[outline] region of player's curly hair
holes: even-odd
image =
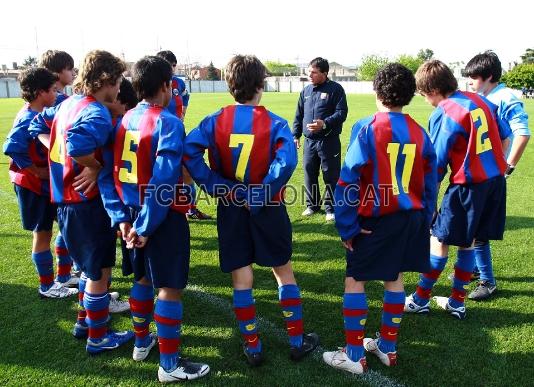
[[[480,76],[484,81],[491,77],[491,82],[496,83],[499,81],[502,75],[502,66],[497,54],[492,51],[484,51],[486,52],[474,56],[467,64],[463,72],[464,76],[475,78]]]
[[[73,85],[74,91],[78,94],[89,95],[96,92],[106,85],[115,85],[122,76],[122,73],[127,69],[124,63],[121,59],[106,51],[98,50],[93,50],[86,55]]]
[[[74,68],[74,62],[72,57],[68,53],[64,51],[54,50],[46,50],[42,55],[40,59],[39,66],[47,69],[52,72],[56,73],[60,73],[66,69],[70,70]]]
[[[266,68],[260,60],[255,55],[235,55],[226,66],[225,77],[229,90],[231,94],[237,102],[242,103],[252,100],[259,89],[263,89],[267,72]]]
[[[117,98],[120,103],[126,105],[126,110],[129,110],[133,108],[137,105],[139,101],[131,82],[128,79],[124,78],[122,80]]]
[[[49,91],[54,85],[58,79],[57,75],[46,69],[41,67],[30,68],[20,73],[18,79],[19,81],[23,99],[28,102],[32,102],[37,98],[40,91]]]
[[[376,91],[378,99],[382,102],[383,105],[389,108],[405,106],[409,104],[415,93],[416,85],[414,76],[410,70],[401,64],[397,63],[389,63],[378,72],[373,82],[373,89]]]
[[[454,92],[458,89],[458,85],[457,81],[449,67],[444,63],[438,60],[429,60],[419,67],[415,75],[417,92],[418,91],[423,94],[428,94],[436,92],[444,96]]]

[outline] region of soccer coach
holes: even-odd
[[[311,84],[305,87],[300,94],[296,111],[293,127],[293,134],[296,147],[300,149],[300,138],[304,133],[304,155],[303,160],[304,168],[306,209],[301,215],[309,216],[320,210],[321,203],[318,183],[319,169],[322,170],[325,186],[324,203],[327,221],[335,220],[333,204],[333,193],[340,173],[341,163],[341,146],[339,136],[348,111],[345,92],[340,84],[328,79],[329,65],[328,60],[318,57],[310,62],[308,69],[309,77]]]

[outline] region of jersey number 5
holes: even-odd
[[[254,135],[250,134],[231,134],[230,136],[229,147],[233,148],[237,148],[242,143],[242,148],[239,157],[235,174],[237,180],[243,182],[251,152],[253,145],[254,139]]]
[[[56,163],[60,164],[65,165],[65,144],[63,136],[63,134],[57,133],[57,129],[56,131],[56,135],[54,139],[54,143],[51,145],[50,154],[50,160]]]
[[[140,131],[130,131],[126,130],[125,133],[123,149],[121,158],[123,162],[126,161],[130,163],[130,169],[125,167],[121,167],[119,171],[119,181],[126,183],[137,184],[138,180],[137,175],[137,156],[136,152],[132,149],[132,145],[136,146],[139,144],[140,136]]]
[[[405,156],[405,160],[401,180],[403,192],[407,194],[409,193],[409,185],[414,163],[416,151],[416,144],[404,144],[402,152]],[[396,177],[396,167],[401,143],[388,143],[387,152],[389,154],[390,168],[392,181],[393,193],[396,196],[400,194],[398,181]]]
[[[480,107],[470,112],[474,124],[480,121],[480,124],[476,130],[476,154],[482,153],[492,149],[491,141],[487,137],[483,139],[482,136],[488,132],[488,125],[485,113]]]

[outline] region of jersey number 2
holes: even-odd
[[[130,131],[126,130],[125,135],[123,149],[121,159],[130,163],[130,169],[123,167],[120,168],[119,173],[119,181],[126,183],[137,184],[138,180],[137,175],[137,156],[136,152],[132,150],[132,145],[138,146],[140,137],[140,131]]]
[[[480,107],[470,112],[472,117],[473,123],[480,122],[480,124],[476,130],[476,154],[482,153],[492,149],[491,141],[487,137],[483,139],[482,136],[488,132],[488,125],[485,113]]]
[[[402,152],[405,156],[405,160],[401,179],[402,188],[405,194],[409,194],[409,185],[414,163],[416,151],[416,144],[404,144]],[[400,194],[398,182],[396,176],[396,167],[401,143],[388,143],[387,152],[389,154],[390,168],[392,181],[393,193],[396,196]]]
[[[239,157],[235,174],[237,180],[243,182],[251,152],[253,145],[254,139],[254,135],[250,134],[231,134],[230,136],[229,147],[233,148],[237,148],[242,143],[242,148]]]

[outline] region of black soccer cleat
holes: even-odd
[[[303,335],[303,343],[301,347],[290,347],[290,359],[294,361],[298,361],[302,360],[305,356],[309,354],[315,350],[319,344],[319,336],[315,333],[309,333]]]
[[[247,346],[245,342],[243,345],[243,351],[246,357],[247,363],[252,367],[256,367],[260,366],[263,362],[264,361],[263,352],[250,352],[247,350]]]

